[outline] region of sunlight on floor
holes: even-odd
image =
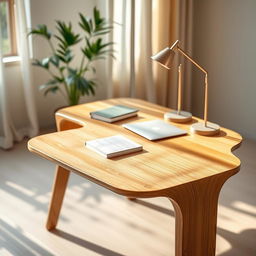
[[[254,216],[255,219],[256,217],[256,206],[253,206],[248,204],[244,202],[239,201],[235,201],[233,204],[233,207],[238,209],[238,210],[242,211],[246,213]]]

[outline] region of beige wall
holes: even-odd
[[[81,31],[77,25],[79,18],[78,13],[80,12],[86,15],[92,15],[93,8],[96,4],[96,0],[72,0],[74,1],[66,0],[31,0],[31,11],[32,27],[34,27],[38,24],[44,24],[48,25],[50,29],[54,31],[55,24],[55,20],[71,21],[77,31]],[[42,93],[37,90],[36,94],[36,98],[38,109],[38,114],[40,123],[40,127],[51,126],[54,122],[53,117],[53,113],[55,109],[66,104],[61,95],[48,94],[45,98]],[[48,44],[38,38],[33,39],[33,49],[34,57],[39,58],[46,57],[49,52]],[[47,81],[48,73],[34,66],[33,70],[35,87]],[[106,88],[104,87],[104,83],[101,83],[97,88],[97,92],[95,97],[91,96],[85,96],[80,102],[86,102],[104,98],[106,94]],[[97,74],[99,80],[102,81],[101,76],[102,72],[99,67]],[[80,52],[77,52],[76,58],[80,60],[81,56]],[[73,65],[80,65],[80,62],[75,61]]]
[[[49,26],[49,28],[53,30],[55,25],[54,21],[58,19],[66,21],[72,21],[75,25],[79,18],[78,13],[81,12],[87,15],[91,15],[93,7],[96,5],[96,0],[72,0],[74,1],[66,0],[30,0],[31,8],[32,27],[34,27],[38,24],[45,24]],[[61,95],[57,94],[56,95],[50,94],[44,97],[43,92],[38,91],[38,86],[46,82],[49,77],[46,71],[36,67],[32,67],[33,83],[34,85],[39,124],[41,128],[48,127],[54,125],[54,110],[57,108],[66,104]],[[19,127],[25,126],[27,119],[25,115],[25,106],[23,102],[21,76],[19,62],[17,62],[10,65],[5,65],[6,71],[5,73],[8,86],[14,87],[13,92],[15,95],[15,102],[11,102],[11,108],[15,121]],[[95,100],[105,98],[106,94],[106,88],[104,85],[104,64],[102,63],[97,65],[97,77],[99,81],[99,85],[97,88],[96,96],[86,96],[82,98],[81,102],[86,102]],[[46,57],[49,53],[49,48],[45,41],[35,37],[33,40],[33,54],[35,58],[41,58]],[[79,59],[79,52],[77,56]]]
[[[194,24],[193,53],[194,59],[204,66],[209,72],[209,119],[221,125],[239,132],[246,137],[256,139],[256,27],[256,0],[194,0]],[[197,70],[193,68],[193,102],[193,114],[202,117],[203,111],[203,75]]]

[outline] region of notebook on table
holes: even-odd
[[[88,141],[85,143],[86,147],[92,150],[105,157],[106,158],[110,158],[123,155],[140,151],[144,148],[139,144],[121,135],[116,135],[114,136],[106,137]]]
[[[90,113],[91,117],[91,118],[107,122],[111,123],[117,121],[130,117],[136,116],[138,111],[138,109],[129,107],[122,105],[115,105],[115,106],[100,110],[96,111]]]
[[[163,121],[164,120],[151,120],[153,121],[140,122],[132,123],[128,123],[121,125],[125,128],[150,140],[156,140],[171,137],[183,135],[187,134],[187,131],[181,129],[168,123]]]

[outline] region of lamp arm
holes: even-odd
[[[204,73],[207,74],[207,71],[203,68],[196,62],[187,54],[178,46],[177,45],[177,50],[180,52],[187,58],[196,66]]]
[[[205,74],[205,91],[204,108],[204,123],[205,127],[207,126],[208,112],[208,72],[203,68],[196,62],[187,54],[177,45],[177,50],[181,53],[188,59],[198,68]]]

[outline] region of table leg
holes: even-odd
[[[175,236],[175,256],[215,256],[217,220],[217,215],[218,197],[222,186],[227,178],[225,178],[211,178],[206,181],[202,180],[195,183],[188,184],[171,192],[169,198],[173,204],[175,211],[176,231]]]
[[[55,180],[53,184],[53,185],[51,201],[49,206],[48,215],[46,226],[47,229],[50,230],[55,228],[57,224],[62,204],[70,173],[71,172],[67,170],[60,166],[56,166]],[[72,129],[79,128],[82,126],[81,125],[74,123],[64,119],[64,118],[60,116],[56,116],[56,121],[57,131],[62,131]]]
[[[54,180],[52,195],[48,213],[48,216],[46,226],[47,229],[50,230],[55,228],[57,224],[64,196],[70,172],[62,167],[58,165],[56,170],[55,177],[55,182]]]

